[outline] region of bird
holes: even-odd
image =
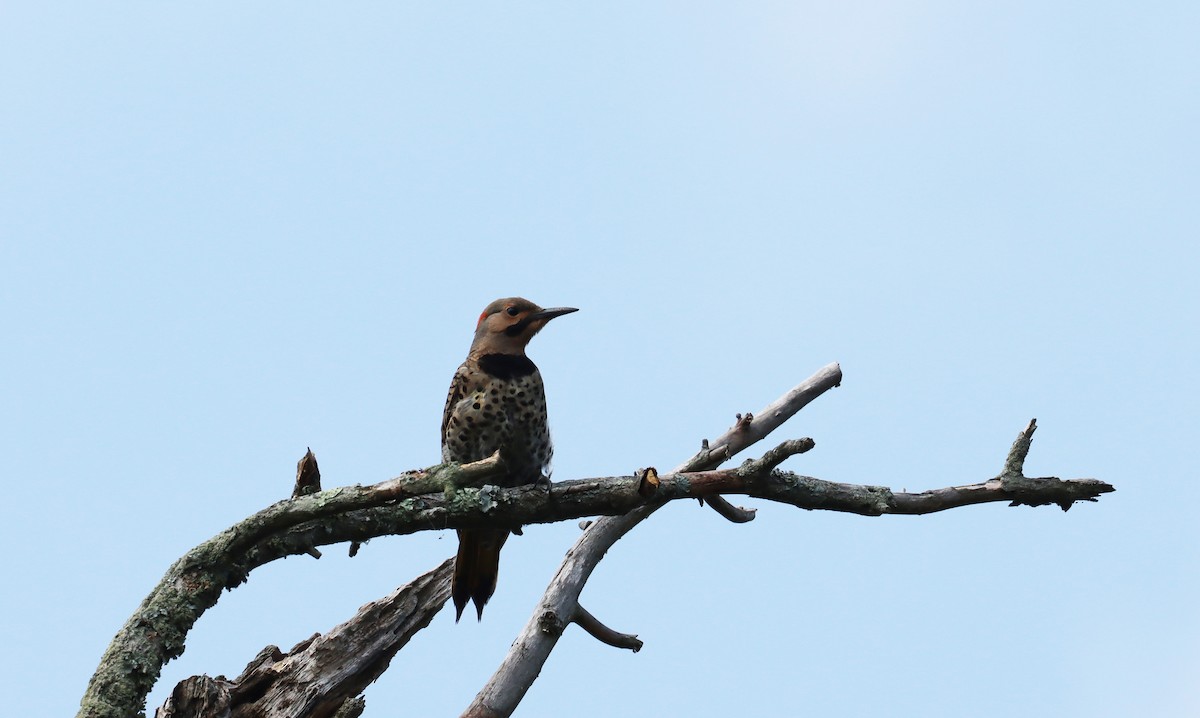
[[[484,459],[499,451],[506,474],[496,483],[507,488],[549,480],[545,473],[552,457],[543,381],[536,365],[525,354],[527,344],[550,320],[578,310],[570,307],[544,309],[524,298],[513,297],[494,300],[480,313],[467,359],[457,368],[450,385],[442,421],[442,459],[446,462],[467,463]],[[469,600],[473,602],[480,621],[484,607],[496,589],[500,553],[510,529],[458,529],[459,544],[455,562],[451,593],[458,623]]]

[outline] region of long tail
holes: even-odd
[[[484,606],[495,591],[497,580],[500,551],[509,535],[508,530],[482,529],[466,530],[458,529],[459,543],[452,583],[452,596],[456,609],[456,622],[460,619],[468,600],[474,601],[480,621]]]

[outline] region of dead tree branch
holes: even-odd
[[[624,634],[616,631],[606,626],[580,605],[572,621],[581,627],[596,639],[613,647],[629,649],[636,653],[642,648],[643,642],[639,640],[635,634]]]
[[[470,465],[443,465],[411,472],[376,485],[337,488],[292,498],[268,507],[188,552],[172,566],[110,644],[83,698],[79,716],[112,718],[139,715],[164,663],[182,653],[185,636],[202,613],[216,603],[223,590],[238,586],[254,568],[286,555],[319,555],[316,546],[447,528],[509,527],[599,516],[569,554],[535,614],[497,674],[468,711],[468,715],[509,715],[537,675],[556,639],[569,622],[577,622],[604,641],[629,649],[641,645],[635,637],[613,632],[578,606],[579,591],[606,550],[623,534],[663,504],[681,498],[713,498],[723,494],[743,494],[802,507],[876,515],[887,513],[925,513],[967,504],[1005,500],[1016,504],[1069,506],[1073,501],[1092,500],[1113,487],[1095,480],[1026,479],[1020,473],[1033,423],[1011,451],[1003,474],[984,483],[916,494],[896,493],[884,487],[839,484],[776,469],[784,459],[813,447],[811,438],[786,442],[738,468],[695,471],[721,462],[708,450],[681,467],[693,470],[660,476],[651,469],[632,476],[581,479],[554,483],[552,500],[542,485],[505,489],[481,483],[503,471],[498,455]],[[840,381],[840,373],[833,364],[789,393],[790,405],[760,417],[789,415]],[[361,711],[361,704],[348,699],[359,689],[357,675],[330,681],[324,694],[340,700],[342,716]],[[417,631],[444,601],[445,580],[431,578],[421,601],[430,605],[412,613],[411,626]],[[222,699],[220,684],[196,683],[185,698],[211,706]],[[378,631],[379,617],[364,613],[338,631]],[[382,671],[390,657],[385,646],[371,665]],[[740,449],[754,442],[746,438],[717,445]],[[259,661],[274,668],[282,662],[270,653]],[[741,419],[742,432],[754,429],[756,419]],[[245,679],[255,683],[253,671]]]
[[[449,582],[454,562],[450,558],[436,568],[381,599],[362,606],[354,617],[323,635],[314,635],[284,653],[274,646],[267,646],[234,681],[197,675],[178,684],[164,705],[156,711],[155,718],[209,718],[213,716],[271,716],[275,718],[327,718],[341,711],[386,670],[393,656],[440,611],[449,597]]]
[[[661,503],[639,508],[625,515],[602,518],[590,524],[567,555],[529,620],[497,670],[463,713],[463,718],[486,718],[511,715],[541,671],[563,630],[544,630],[544,626],[566,626],[556,617],[577,615],[580,593],[595,566],[617,540],[656,510]],[[817,397],[840,384],[842,375],[838,363],[830,363],[761,411],[756,425],[753,417],[738,416],[736,425],[712,443],[704,442],[701,451],[678,468],[685,472],[712,469],[764,437]],[[754,511],[735,507],[714,493],[708,501],[719,514],[734,522],[747,522],[754,518]]]
[[[704,441],[700,452],[674,470],[677,472],[706,470],[712,469],[768,435],[802,409],[814,399],[830,389],[841,385],[842,375],[839,363],[833,362],[820,369],[809,378],[769,404],[756,414],[737,414],[735,425],[713,442]],[[743,523],[755,519],[755,510],[734,506],[718,495],[707,499],[708,505],[725,518],[736,523]]]
[[[562,618],[579,616],[579,596],[592,571],[613,544],[662,505],[680,489],[676,482],[685,479],[688,490],[710,500],[720,494],[737,493],[789,504],[806,509],[821,509],[875,516],[886,514],[924,514],[977,503],[1000,501],[1036,506],[1054,503],[1066,509],[1075,501],[1095,501],[1098,495],[1115,490],[1108,484],[1092,479],[1025,478],[1021,472],[1036,422],[1031,420],[1010,451],[1001,475],[982,483],[909,494],[878,486],[843,484],[774,470],[785,458],[812,448],[812,439],[784,442],[757,460],[734,469],[657,476],[657,501],[623,515],[603,517],[589,525],[565,558],[530,619],[491,678],[462,715],[466,718],[493,718],[511,715],[541,670],[568,622]],[[720,462],[762,438],[814,398],[840,383],[841,371],[832,363],[767,407],[758,417],[740,417],[737,425],[718,440],[715,448],[707,447],[679,468],[690,470]],[[730,506],[735,515],[730,520],[750,520],[754,512]]]
[[[449,464],[412,472],[372,486],[343,487],[281,501],[244,520],[188,552],[171,567],[110,643],[81,701],[79,717],[114,718],[143,714],[145,699],[158,677],[164,664],[182,653],[186,634],[205,611],[216,603],[224,589],[231,589],[244,582],[251,568],[287,555],[304,554],[319,556],[314,547],[331,542],[316,534],[298,542],[279,538],[295,527],[306,523],[319,526],[328,521],[338,524],[337,517],[388,504],[401,524],[424,521],[424,504],[412,497],[434,491],[474,484],[502,471],[498,455],[466,466]],[[459,502],[468,503],[467,494],[474,490],[464,490]]]

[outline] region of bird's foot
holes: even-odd
[[[535,486],[541,489],[544,489],[547,495],[547,500],[552,500],[552,488],[553,484],[549,475],[540,475],[538,479],[535,482]]]

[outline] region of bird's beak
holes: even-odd
[[[504,330],[507,335],[512,336],[517,336],[536,323],[534,333],[540,330],[551,319],[566,314],[578,311],[576,308],[567,308],[558,308],[542,309],[532,314],[526,316],[517,323]]]
[[[553,318],[578,311],[578,308],[563,307],[555,308],[543,309],[529,316],[527,320],[543,320],[547,321]]]

